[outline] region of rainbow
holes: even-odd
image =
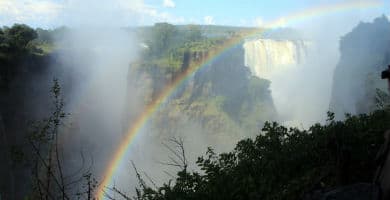
[[[114,153],[103,176],[103,179],[97,190],[96,197],[97,199],[101,200],[105,198],[105,188],[110,185],[113,177],[124,156],[135,137],[147,123],[151,117],[174,93],[178,88],[182,85],[200,69],[211,63],[226,51],[242,43],[245,39],[262,33],[266,30],[268,30],[289,24],[299,22],[309,18],[337,12],[359,9],[378,7],[382,5],[382,2],[377,0],[361,0],[359,1],[346,1],[341,3],[324,5],[314,7],[282,17],[264,25],[265,29],[257,29],[248,32],[241,36],[232,38],[228,40],[222,45],[209,54],[207,58],[202,62],[192,64],[172,82],[164,88],[157,98],[145,108],[143,112],[136,120],[132,122],[132,126],[128,130],[125,137],[119,145],[119,147]]]

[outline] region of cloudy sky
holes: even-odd
[[[191,23],[202,24],[210,24],[252,26],[260,25],[282,17],[291,13],[295,13],[315,7],[319,7],[349,1],[359,2],[363,0],[279,0],[275,1],[261,0],[0,0],[0,26],[9,25],[16,23],[25,23],[34,27],[38,27],[51,28],[62,25],[79,25],[85,23],[98,23],[124,26],[135,25],[150,25],[156,22],[162,22],[164,21],[176,24],[187,24]],[[380,2],[382,5],[372,8],[363,8],[359,9],[342,11],[337,13],[332,13],[332,15],[344,15],[353,18],[357,16],[362,19],[369,19],[382,14],[390,15],[390,0],[373,0]]]

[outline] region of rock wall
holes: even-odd
[[[330,110],[335,112],[337,118],[342,118],[345,113],[357,114],[369,112],[375,109],[375,92],[376,88],[386,91],[387,87],[386,81],[380,79],[380,72],[386,69],[388,64],[390,64],[390,23],[386,17],[384,16],[376,19],[371,23],[361,23],[341,39],[340,44],[340,59],[335,69],[333,79],[333,84],[330,105]]]

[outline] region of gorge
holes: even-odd
[[[139,134],[124,160],[131,160],[160,183],[166,182],[169,178],[163,171],[173,174],[178,170],[160,165],[169,155],[163,143],[172,137],[183,138],[190,160],[194,160],[210,146],[217,152],[229,152],[239,140],[257,136],[267,121],[277,121],[283,124],[301,129],[317,122],[325,122],[326,112],[330,107],[338,116],[345,112],[359,113],[372,111],[373,104],[373,89],[378,88],[384,89],[376,78],[376,74],[389,59],[388,37],[383,37],[389,33],[388,26],[388,19],[380,18],[371,23],[364,23],[342,38],[340,49],[341,58],[333,76],[333,66],[325,51],[319,51],[312,41],[300,38],[252,37],[210,59],[214,50],[233,37],[240,34],[241,28],[229,28],[229,32],[219,29],[223,34],[216,33],[202,34],[203,26],[178,26],[162,23],[149,27],[122,29],[114,34],[110,32],[103,32],[99,35],[88,32],[70,43],[66,41],[58,45],[63,48],[44,52],[39,45],[51,45],[50,41],[42,41],[42,29],[31,50],[23,49],[18,62],[9,62],[8,55],[0,51],[0,61],[6,64],[1,76],[2,96],[1,115],[3,128],[14,135],[7,135],[11,147],[16,149],[24,144],[29,120],[48,115],[49,94],[52,77],[57,77],[62,84],[66,103],[70,103],[66,111],[71,112],[70,125],[62,130],[65,134],[63,143],[67,146],[68,172],[81,161],[73,152],[83,149],[98,158],[94,160],[97,164],[92,171],[100,174],[113,150],[148,105],[159,96],[166,86],[171,84],[192,65],[203,63],[201,67],[178,86],[166,103],[159,107]],[[115,178],[117,185],[136,186],[132,180],[136,176],[126,163],[118,171]],[[0,183],[0,189],[10,190],[11,186],[6,184],[16,177],[29,177],[29,170],[25,167],[15,168],[22,173],[7,173],[13,167],[6,165],[1,176],[8,180]],[[128,49],[134,43],[142,44],[138,57]],[[3,144],[0,150],[1,156],[8,153]],[[189,169],[198,169],[195,163],[189,163]],[[119,40],[114,42],[108,38],[112,35]],[[138,41],[128,40],[136,34]],[[26,191],[29,186],[19,186]],[[8,76],[11,71],[16,76]],[[377,38],[369,43],[370,38]],[[365,52],[363,47],[370,47]],[[333,97],[329,104],[331,92]]]

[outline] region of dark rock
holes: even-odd
[[[335,69],[333,77],[333,85],[330,104],[330,110],[336,114],[336,119],[342,119],[345,113],[357,114],[370,112],[376,109],[375,100],[375,89],[378,88],[383,90],[387,90],[385,82],[379,79],[381,71],[386,68],[390,61],[390,23],[386,17],[384,16],[376,19],[371,23],[361,23],[350,32],[340,39],[340,59]]]
[[[304,199],[305,200],[378,200],[380,199],[380,195],[379,188],[376,186],[372,184],[368,183],[356,183],[358,184],[354,184],[341,187],[331,190],[327,192],[319,191],[315,191],[307,195]]]

